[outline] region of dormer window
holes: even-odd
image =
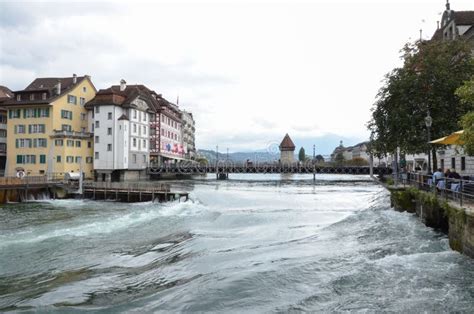
[[[35,96],[34,98],[34,94],[30,94],[30,100],[34,100]]]
[[[46,100],[47,95],[48,94],[44,92],[43,94],[42,92],[42,100]]]
[[[17,101],[21,101],[21,96],[19,93],[16,98]]]

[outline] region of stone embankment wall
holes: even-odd
[[[405,211],[417,214],[425,225],[442,231],[448,234],[450,247],[457,251],[474,258],[474,211],[468,210],[451,201],[447,201],[438,196],[433,193],[422,191],[412,187],[402,188],[388,187],[391,193],[391,199],[392,207],[399,211]]]

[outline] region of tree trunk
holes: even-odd
[[[432,171],[435,172],[438,167],[437,162],[436,149],[434,148],[433,147],[431,151],[432,155]],[[444,170],[445,169],[441,170],[444,171]]]

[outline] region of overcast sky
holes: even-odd
[[[180,107],[193,112],[197,126],[196,142],[199,148],[229,147],[231,151],[261,149],[282,139],[286,132],[298,140],[309,142],[334,135],[358,141],[366,140],[369,134],[366,127],[372,105],[384,74],[400,64],[399,51],[405,42],[419,38],[419,29],[423,28],[423,38],[430,38],[445,7],[444,0],[350,1],[325,1],[260,1],[240,1],[188,2],[176,1],[147,3],[117,2],[36,3],[0,2],[0,84],[14,90],[23,89],[36,77],[57,77],[90,74],[97,89],[105,88],[124,79],[131,84],[144,84],[174,102],[179,94]],[[474,0],[451,0],[452,10],[474,10]]]

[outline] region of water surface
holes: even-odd
[[[89,310],[115,312],[179,312],[210,311],[214,312],[321,311],[447,311],[474,312],[474,261],[449,249],[447,237],[421,224],[415,216],[390,210],[389,193],[365,176],[319,175],[314,185],[311,175],[233,175],[229,181],[217,181],[211,176],[194,181],[172,181],[173,189],[190,191],[190,201],[161,204],[155,203],[132,204],[71,200],[42,201],[33,203],[4,205],[0,210],[0,310],[79,311]]]

